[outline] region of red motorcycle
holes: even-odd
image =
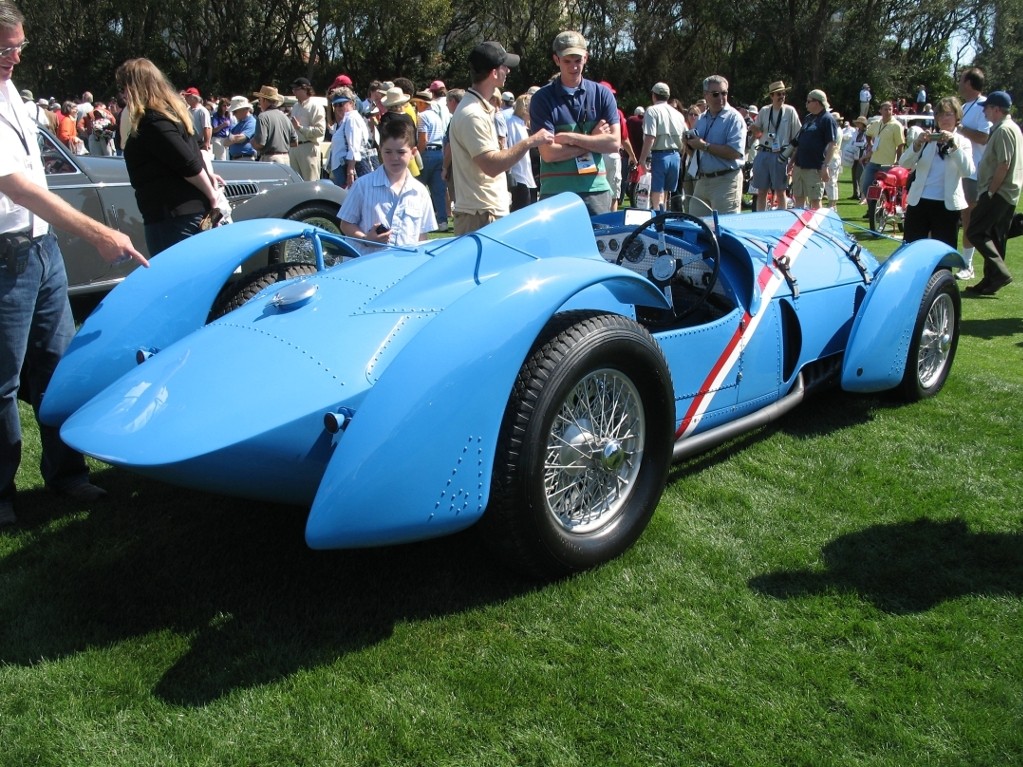
[[[892,225],[893,233],[897,230],[902,232],[908,195],[910,170],[899,166],[895,166],[886,171],[877,171],[874,182],[868,189],[868,204],[873,203],[872,207],[873,213],[870,223],[872,231],[883,233],[888,225]]]

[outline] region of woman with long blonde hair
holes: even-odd
[[[197,143],[191,114],[183,100],[159,68],[148,59],[139,58],[126,61],[116,71],[115,80],[126,102],[122,117],[122,144],[127,170],[143,219],[147,245],[151,256],[198,232],[200,219],[217,204],[214,182],[207,171]]]

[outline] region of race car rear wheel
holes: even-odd
[[[952,366],[959,340],[961,316],[961,300],[954,278],[949,270],[941,269],[932,274],[925,290],[920,306],[907,359],[905,374],[900,386],[900,393],[907,401],[915,401],[933,396],[943,387]]]
[[[285,264],[272,264],[249,273],[239,280],[229,283],[223,288],[215,301],[206,322],[211,322],[242,306],[263,290],[273,284],[301,276],[308,276],[317,272],[315,264],[305,263],[289,263]]]
[[[585,312],[571,312],[556,316],[521,368],[505,413],[498,445],[490,504],[481,525],[491,544],[516,568],[538,578],[559,577],[596,566],[625,552],[644,530],[662,494],[671,458],[674,400],[668,368],[658,345],[641,325],[623,316]]]

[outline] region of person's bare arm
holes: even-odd
[[[73,208],[59,197],[34,183],[20,172],[0,177],[0,192],[11,199],[14,203],[31,211],[57,228],[87,240],[95,247],[103,259],[109,263],[125,259],[133,259],[143,266],[149,267],[147,259],[135,249],[127,235],[104,225]]]
[[[555,137],[548,130],[542,129],[532,135],[505,149],[486,152],[480,154],[473,158],[478,167],[488,176],[494,177],[506,171],[522,158],[532,147],[539,146],[542,154],[544,146],[549,146]]]

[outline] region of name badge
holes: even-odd
[[[577,173],[582,174],[593,174],[597,173],[597,169],[594,158],[592,153],[589,152],[584,155],[576,157]]]

